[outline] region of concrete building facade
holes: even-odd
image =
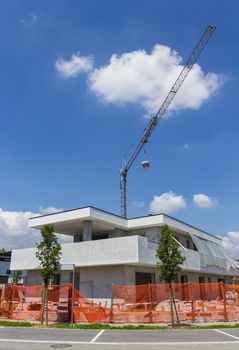
[[[93,299],[110,300],[112,285],[127,285],[153,283],[158,282],[158,271],[156,267],[156,250],[162,225],[167,223],[171,229],[186,259],[182,266],[182,270],[175,281],[182,283],[189,281],[196,282],[215,282],[222,281],[229,283],[233,277],[239,276],[239,263],[229,258],[223,248],[221,239],[178,220],[164,214],[154,215],[130,219],[126,219],[93,207],[86,207],[72,210],[31,218],[28,223],[30,228],[40,229],[47,224],[53,224],[56,233],[71,236],[73,242],[62,244],[62,251],[61,266],[67,266],[74,263],[76,272],[75,279],[76,287],[87,297]],[[39,262],[36,258],[36,248],[26,248],[12,251],[11,270],[21,270],[26,274],[25,283],[29,285],[42,284],[39,266]],[[55,277],[55,283],[69,283],[72,279],[72,272],[64,268],[64,271],[59,271]]]

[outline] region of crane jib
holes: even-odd
[[[127,174],[144,145],[146,143],[147,143],[149,138],[171,103],[191,70],[194,64],[197,60],[202,52],[208,41],[214,32],[216,27],[212,25],[208,25],[186,63],[162,104],[155,116],[151,119],[149,123],[144,132],[143,136],[133,152],[127,163],[121,171],[120,174],[121,203],[121,216],[125,218],[127,217],[127,191],[126,187],[127,181]]]

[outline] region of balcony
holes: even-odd
[[[180,247],[180,249],[182,253],[186,258],[184,262],[181,266],[183,270],[196,271],[200,271],[201,269],[200,258],[200,254],[196,251],[189,249],[184,249]],[[141,255],[141,261],[156,264],[156,260],[155,255],[156,255],[157,243],[154,242],[146,239],[146,243],[145,241],[141,241],[141,247],[140,251]]]
[[[142,244],[140,244],[142,240],[146,240],[145,238],[138,236],[130,236],[128,237],[124,237],[91,241],[72,243],[62,244],[62,253],[61,264],[68,264],[70,263],[80,267],[87,266],[114,265],[119,264],[139,264],[139,250]],[[24,270],[39,269],[39,263],[36,257],[36,248],[29,248],[25,249],[13,250],[11,261],[11,270]]]
[[[136,236],[131,236],[82,242],[62,244],[62,253],[61,264],[74,264],[79,267],[94,266],[132,264],[130,265],[152,266],[152,267],[156,265],[156,251],[157,245],[151,242],[145,237],[134,235]],[[29,248],[25,249],[13,250],[11,262],[11,270],[28,270],[39,269],[39,263],[35,256],[36,252],[36,248]],[[200,269],[200,258],[198,252],[190,250],[184,251],[186,259],[182,267],[186,270],[199,271]]]

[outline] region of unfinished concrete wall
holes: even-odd
[[[127,231],[128,236],[134,235],[138,235],[147,237],[148,239],[153,241],[157,243],[158,241],[159,236],[160,232],[160,227],[148,227],[150,228],[146,228],[131,230]]]
[[[124,266],[110,266],[86,267],[80,268],[80,290],[86,297],[91,298],[111,298],[112,283],[116,285],[124,285]]]
[[[155,282],[160,284],[159,277],[159,272],[157,268],[126,265],[118,265],[116,266],[104,266],[76,268],[76,274],[79,274],[79,282],[77,281],[76,288],[88,298],[93,299],[105,300],[106,298],[110,302],[112,287],[112,283],[115,285],[135,285],[135,276],[136,272],[152,273],[155,274]],[[218,282],[219,279],[223,279],[226,284],[230,282],[230,276],[206,274],[182,271],[178,276],[178,282],[180,283],[182,274],[187,276],[189,282],[199,282],[199,276],[204,276],[205,283],[212,282]],[[26,281],[26,285],[38,285],[42,284],[42,278],[39,271],[28,271],[28,275]],[[66,284],[71,282],[71,271],[61,271],[60,284]]]
[[[108,237],[111,238],[123,237],[128,235],[128,232],[123,230],[117,229],[117,228],[113,230],[108,232]]]
[[[39,270],[30,270],[28,271],[27,272],[27,276],[25,278],[26,284],[30,286],[39,285],[41,285],[43,282],[43,280]]]

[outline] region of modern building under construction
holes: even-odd
[[[163,224],[167,224],[171,228],[183,254],[186,258],[176,282],[183,283],[188,281],[197,282],[214,282],[223,281],[228,284],[234,278],[239,276],[239,263],[228,257],[222,245],[221,239],[176,219],[164,214],[154,215],[128,219],[93,207],[85,207],[37,217],[29,219],[29,227],[40,230],[45,224],[53,224],[56,233],[71,236],[73,242],[62,244],[62,256],[61,261],[62,271],[58,271],[55,277],[55,284],[72,282],[72,266],[75,266],[75,286],[87,297],[93,299],[110,300],[111,296],[112,285],[134,285],[158,282],[158,273],[156,265],[156,252],[161,228]],[[25,271],[25,285],[36,285],[42,283],[38,260],[36,258],[36,248],[12,250],[11,271]]]

